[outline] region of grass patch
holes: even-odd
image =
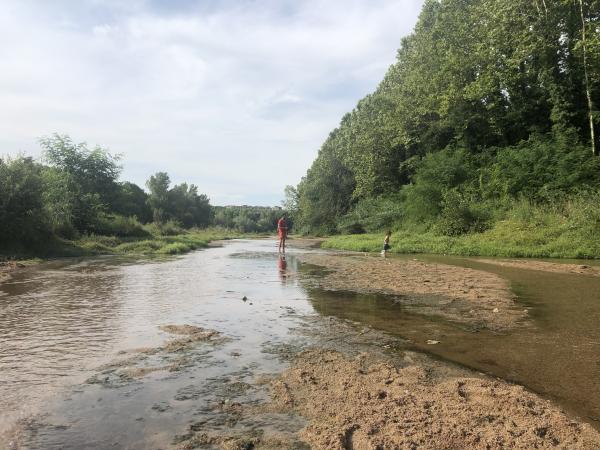
[[[74,240],[69,240],[57,238],[51,239],[33,249],[14,248],[1,250],[0,254],[6,258],[23,260],[29,258],[77,257],[82,256],[107,255],[172,255],[181,254],[201,248],[206,248],[211,241],[248,237],[257,237],[257,234],[244,234],[229,230],[219,229],[206,229],[200,230],[195,229],[187,231],[182,231],[174,235],[160,235],[156,229],[154,234],[149,234],[143,237],[128,237],[93,235],[86,235]]]
[[[474,256],[523,257],[542,258],[582,258],[593,259],[600,258],[600,239],[597,230],[586,227],[573,227],[569,221],[556,218],[545,223],[538,223],[512,218],[495,223],[491,229],[481,233],[473,233],[457,236],[440,235],[430,231],[421,233],[399,229],[392,236],[392,253],[423,253]],[[344,235],[330,237],[321,246],[327,248],[364,252],[379,252],[382,248],[384,233],[376,234]]]
[[[426,253],[471,256],[526,257],[545,258],[571,258],[600,259],[600,196],[596,193],[582,194],[550,203],[535,204],[525,200],[516,202],[485,231],[454,235],[442,234],[435,222],[429,227],[407,224],[396,228],[391,241],[392,253]],[[374,234],[342,235],[329,237],[321,247],[364,252],[376,252],[382,249],[384,232]]]

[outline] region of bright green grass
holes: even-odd
[[[421,233],[399,230],[391,236],[392,253],[426,253],[471,256],[527,257],[544,258],[600,258],[600,236],[595,227],[575,227],[570,223],[557,219],[539,223],[530,223],[515,219],[508,219],[496,223],[493,228],[485,232],[454,236],[444,236],[429,232]],[[381,252],[384,234],[375,234],[330,236],[322,245],[323,248],[330,248],[364,252]]]

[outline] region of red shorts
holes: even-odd
[[[280,229],[279,228],[278,233],[279,239],[283,239],[286,238],[286,230]]]

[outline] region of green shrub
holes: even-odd
[[[93,227],[95,234],[108,236],[131,237],[147,237],[151,235],[135,217],[126,217],[119,215],[109,215],[101,214],[94,224]]]
[[[190,250],[194,249],[194,247],[184,243],[178,242],[165,245],[159,249],[158,253],[165,254],[179,254],[187,252]]]
[[[173,220],[169,220],[162,223],[155,222],[148,224],[144,225],[144,229],[151,234],[157,236],[172,236],[182,234],[186,232],[179,223]]]
[[[455,236],[471,232],[481,232],[489,228],[491,217],[490,209],[481,203],[471,202],[461,193],[456,189],[451,189],[443,192],[442,210],[440,215],[435,224],[435,230],[442,235]]]
[[[403,217],[403,212],[400,195],[381,197],[370,199],[364,199],[359,201],[351,211],[339,220],[338,228],[342,233],[357,234],[384,230],[393,228],[399,224]]]
[[[39,244],[50,236],[50,228],[48,224],[48,218],[43,203],[43,196],[44,188],[40,165],[34,162],[32,158],[19,157],[12,159],[0,159],[0,245],[4,246],[8,245],[21,244],[25,247]]]

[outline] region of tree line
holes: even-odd
[[[170,234],[182,232],[186,229],[220,226],[244,232],[266,232],[275,230],[277,217],[281,215],[281,208],[229,208],[212,206],[207,195],[199,193],[197,185],[185,183],[173,185],[166,171],[155,173],[146,181],[146,190],[133,183],[119,180],[121,172],[120,157],[101,147],[90,148],[86,143],[75,143],[67,136],[57,134],[40,140],[43,151],[42,162],[26,156],[0,159],[0,249],[20,247],[33,248],[52,238],[74,239],[87,234],[137,238],[156,233]]]
[[[301,230],[308,233],[362,232],[396,226],[418,226],[454,235],[489,228],[519,198],[538,204],[552,204],[576,193],[596,191],[600,185],[599,141],[600,67],[600,0],[426,0],[413,33],[402,40],[396,59],[375,91],[359,101],[355,108],[344,116],[322,145],[317,157],[298,185],[286,187],[286,203]]]

